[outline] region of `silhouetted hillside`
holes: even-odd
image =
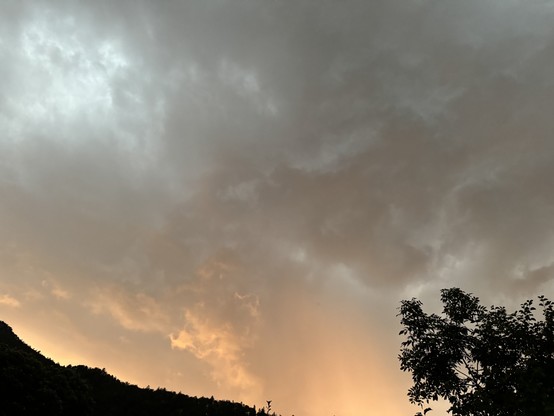
[[[4,322],[0,320],[0,345],[3,345],[22,350],[33,351],[32,349],[17,337],[12,330],[12,328]]]
[[[83,366],[62,366],[45,357],[20,340],[6,323],[0,321],[0,390],[2,398],[0,409],[0,416],[45,414],[52,415],[88,415],[92,416],[129,415],[243,416],[252,416],[256,413],[254,409],[242,404],[205,398],[198,398],[172,392],[162,389],[144,389],[121,381],[100,369]]]

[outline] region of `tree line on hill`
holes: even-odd
[[[265,409],[256,410],[255,408],[239,403],[208,398],[198,398],[162,389],[142,388],[119,380],[102,369],[83,366],[61,366],[33,349],[18,338],[7,324],[0,320],[0,393],[1,399],[0,416],[27,415],[58,415],[109,416],[132,415],[137,416],[162,415],[175,416],[179,415],[196,416],[261,416],[266,414]]]

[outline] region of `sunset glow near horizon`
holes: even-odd
[[[439,289],[456,286],[478,295],[486,305],[503,304],[510,308],[541,293],[554,298],[554,120],[553,1],[460,0],[295,1],[213,0],[199,1],[0,1],[0,315],[22,339],[57,362],[101,367],[124,381],[260,406],[272,399],[272,409],[284,416],[396,416],[416,413],[406,397],[411,378],[399,370],[399,300],[418,296],[429,310],[438,310]]]

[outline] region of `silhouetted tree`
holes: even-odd
[[[155,389],[139,387],[119,380],[102,369],[83,366],[62,366],[43,356],[19,339],[8,325],[0,320],[0,416],[27,415],[40,415],[71,416],[75,415],[94,416],[121,416],[125,415],[140,416],[160,415],[177,416],[181,415],[194,416],[251,416],[255,413],[254,409],[243,404],[209,398],[198,398],[172,392],[162,388]]]
[[[421,303],[418,299],[402,300],[399,314],[403,328],[399,333],[406,338],[402,343],[399,357],[401,370],[412,372],[413,386],[408,390],[409,401],[424,408],[429,402],[443,398],[451,404],[449,410],[453,415],[510,416],[554,415],[554,304],[543,296],[539,296],[540,311],[535,312],[532,299],[524,302],[519,310],[509,314],[504,307],[493,306],[489,308],[480,305],[478,298],[457,288],[441,290],[443,309],[441,316],[423,312]],[[432,409],[428,407],[423,410],[423,415]]]

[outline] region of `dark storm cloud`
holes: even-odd
[[[313,397],[330,397],[318,412],[345,402],[368,407],[366,394],[355,395],[363,379],[360,369],[387,373],[389,391],[367,381],[372,400],[386,396],[397,403],[393,386],[398,384],[393,354],[388,361],[379,358],[397,342],[390,333],[398,299],[409,296],[436,297],[438,288],[458,284],[491,299],[498,295],[510,298],[553,290],[553,238],[548,226],[554,214],[552,124],[550,110],[553,106],[551,2],[485,1],[238,1],[3,2],[0,16],[0,228],[0,306],[25,323],[32,312],[40,311],[75,333],[72,343],[94,352],[80,329],[93,323],[107,344],[120,346],[132,338],[159,352],[171,368],[193,368],[201,391],[260,401],[268,392],[291,409],[301,409]],[[175,386],[191,385],[181,374],[155,371],[157,379]],[[365,345],[371,344],[371,357],[363,359]],[[340,356],[325,369],[318,364]],[[296,396],[286,389],[293,379]]]

